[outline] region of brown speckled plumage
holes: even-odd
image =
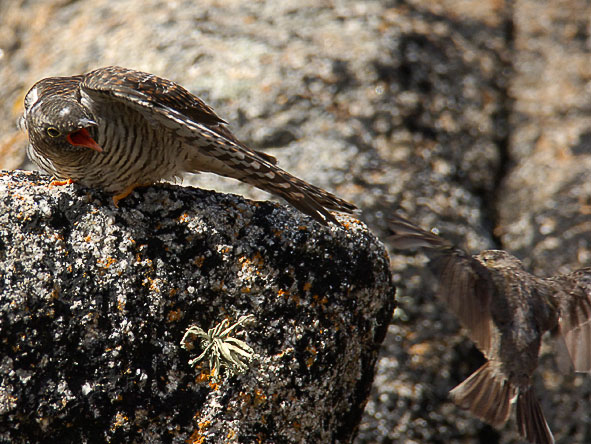
[[[147,73],[113,66],[98,69],[83,75],[46,78],[35,84],[25,97],[25,111],[22,122],[28,133],[30,142],[28,154],[39,167],[60,179],[71,179],[84,185],[101,189],[123,197],[136,186],[149,184],[179,176],[186,172],[211,172],[239,180],[284,198],[295,207],[322,223],[337,222],[328,209],[349,213],[355,210],[355,206],[321,189],[299,179],[279,168],[274,157],[251,149],[238,141],[212,109],[198,98],[176,83]]]
[[[505,251],[488,250],[472,257],[435,234],[423,230],[401,217],[393,216],[390,222],[393,245],[398,248],[425,248],[431,259],[429,264],[439,280],[438,295],[459,319],[471,338],[489,360],[467,379],[451,391],[451,397],[456,403],[492,425],[497,426],[504,424],[510,415],[510,403],[517,397],[516,417],[520,433],[532,443],[546,444],[555,442],[534,392],[531,378],[537,366],[542,334],[558,326],[576,372],[591,372],[591,268],[584,268],[569,274],[545,278],[539,278],[527,272],[519,260]]]

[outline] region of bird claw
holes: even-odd
[[[70,178],[69,178],[65,180],[54,180],[50,183],[50,187],[61,186],[73,184],[75,182]]]
[[[113,196],[113,202],[116,208],[119,208],[119,201],[120,201],[131,194],[135,189],[139,187],[147,186],[150,184],[133,184],[129,186],[119,194]]]

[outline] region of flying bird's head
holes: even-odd
[[[489,269],[502,269],[518,271],[525,271],[523,264],[519,259],[507,252],[502,250],[485,250],[475,257]]]
[[[89,150],[102,152],[102,148],[98,144],[93,137],[96,133],[97,122],[86,108],[79,101],[78,82],[75,82],[75,77],[45,78],[33,86],[24,98],[25,111],[19,122],[20,127],[26,130],[32,146],[37,151],[51,157],[69,153],[82,152]]]

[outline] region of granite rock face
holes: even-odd
[[[343,227],[324,227],[293,210],[274,204],[247,201],[241,197],[169,185],[159,185],[137,191],[114,208],[107,195],[75,185],[48,188],[49,178],[36,173],[2,172],[0,186],[0,442],[140,442],[145,443],[230,442],[352,442],[371,386],[378,351],[395,305],[388,257],[381,243],[356,219],[341,216]],[[202,351],[197,341],[189,352],[179,345],[185,329],[194,324],[206,330],[227,318],[231,323],[247,313],[255,316],[252,324],[237,329],[235,334],[257,353],[245,374],[223,375],[219,383],[208,378],[207,364],[193,369],[187,362]]]
[[[70,75],[113,63],[144,70],[175,80],[210,103],[242,141],[277,157],[281,167],[358,205],[368,226],[387,244],[386,216],[398,210],[425,228],[437,226],[441,234],[471,252],[500,247],[517,255],[533,273],[544,276],[591,265],[589,169],[591,165],[589,62],[591,6],[587,0],[565,0],[560,2],[455,0],[264,0],[253,2],[230,0],[117,0],[0,0],[0,169],[26,168],[24,137],[15,126],[25,92],[38,79],[52,75]],[[401,255],[389,250],[398,306],[383,347],[372,392],[356,443],[522,443],[512,421],[497,431],[456,407],[447,393],[482,364],[482,356],[461,331],[456,320],[436,298],[421,256]],[[542,406],[558,442],[591,442],[591,377],[559,374],[548,340],[541,351],[539,384],[545,384]],[[202,174],[186,182],[261,199],[269,197],[249,186]]]

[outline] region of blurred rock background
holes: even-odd
[[[244,142],[278,157],[282,167],[357,204],[364,211],[363,218],[384,240],[387,234],[385,217],[396,209],[426,227],[437,226],[442,234],[468,249],[505,248],[524,260],[530,270],[542,276],[591,265],[591,183],[588,179],[591,166],[591,4],[585,0],[542,2],[535,0],[356,1],[352,0],[169,1],[159,0],[0,0],[0,169],[29,168],[24,152],[25,140],[15,127],[25,93],[34,82],[46,76],[78,74],[111,63],[144,70],[175,80],[208,102]],[[446,393],[479,366],[483,359],[459,329],[457,322],[433,296],[433,286],[421,256],[400,256],[391,251],[392,268],[397,285],[399,305],[383,350],[372,395],[356,443],[519,443],[513,419],[498,432],[453,406]],[[559,443],[591,442],[591,377],[559,374],[549,340],[543,349],[537,383],[543,408]],[[266,195],[247,186],[206,175],[193,176],[184,182],[264,200]]]

